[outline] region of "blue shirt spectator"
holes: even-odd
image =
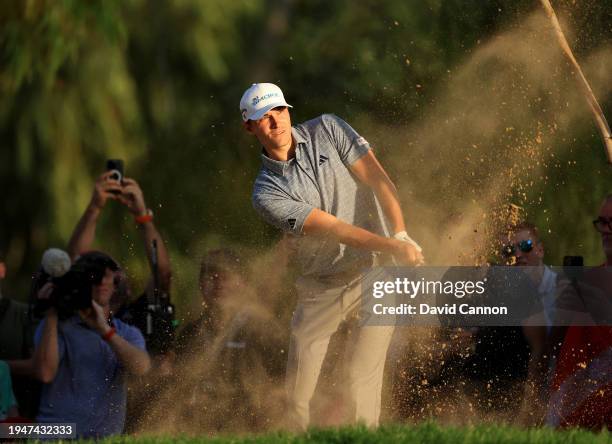
[[[58,324],[58,338],[59,364],[55,378],[43,387],[37,422],[75,422],[78,437],[98,437],[121,433],[125,424],[126,390],[124,379],[124,369],[116,354],[98,332],[88,327],[79,316],[74,316]],[[136,328],[124,323],[117,319],[113,319],[117,334],[131,344],[145,351],[145,343],[142,333]],[[35,335],[36,346],[40,343],[44,326],[44,321],[38,328]]]

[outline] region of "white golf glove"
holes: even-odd
[[[409,243],[415,247],[420,254],[422,252],[422,248],[418,245],[418,243],[411,238],[407,233],[406,231],[402,231],[393,235],[393,238],[402,241]]]

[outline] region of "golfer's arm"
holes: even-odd
[[[371,150],[351,165],[351,171],[359,180],[369,186],[373,191],[378,199],[394,233],[405,231],[405,224],[396,187],[390,179],[386,172],[376,158]]]
[[[394,239],[382,237],[363,229],[344,222],[332,215],[319,209],[315,208],[309,214],[304,223],[303,230],[305,235],[310,236],[332,236],[340,242],[349,246],[366,250],[393,253],[396,241]]]

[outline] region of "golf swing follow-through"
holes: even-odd
[[[292,419],[301,428],[308,427],[310,420],[309,404],[314,392],[330,339],[342,321],[354,315],[359,305],[360,286],[356,285],[363,276],[363,270],[381,262],[381,256],[393,257],[399,265],[418,265],[424,263],[419,245],[408,236],[396,189],[373,153],[368,142],[344,121],[334,115],[326,114],[292,127],[288,104],[280,88],[270,83],[258,83],[247,89],[240,102],[244,128],[258,139],[263,147],[261,169],[255,181],[252,197],[254,208],[266,222],[297,238],[297,260],[301,268],[301,274],[296,283],[298,302],[292,319],[291,344],[287,374],[287,390]],[[373,426],[378,424],[385,359],[394,326],[360,327],[350,366],[350,390],[355,406],[355,418]]]

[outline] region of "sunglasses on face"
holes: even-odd
[[[596,230],[601,233],[606,232],[612,232],[612,218],[608,218],[600,217],[592,222]]]
[[[502,255],[508,258],[516,255],[517,249],[522,252],[527,253],[533,250],[533,241],[530,239],[524,240],[514,244],[507,244],[502,247]]]

